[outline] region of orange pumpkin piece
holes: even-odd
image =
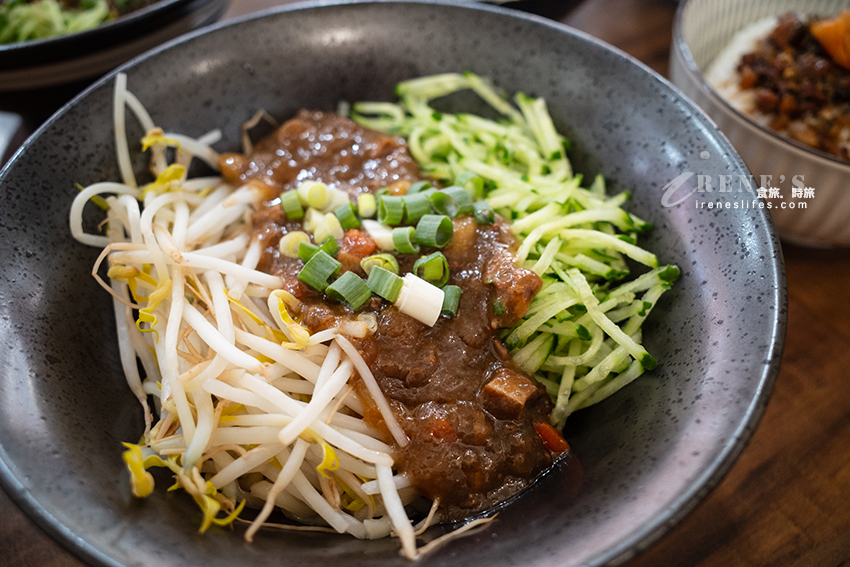
[[[832,19],[819,21],[811,24],[811,32],[829,55],[835,63],[847,69],[850,69],[850,11],[845,10]]]

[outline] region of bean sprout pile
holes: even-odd
[[[423,499],[407,476],[394,470],[393,451],[410,443],[372,371],[351,341],[374,334],[379,323],[373,312],[339,320],[335,327],[312,333],[292,315],[301,312],[299,299],[284,289],[282,278],[259,270],[264,244],[252,235],[252,213],[263,208],[269,189],[255,180],[235,187],[219,176],[189,177],[190,166],[195,159],[218,171],[217,130],[195,139],[159,128],[138,98],[128,91],[125,74],[115,79],[113,118],[120,182],[100,182],[81,189],[70,208],[70,230],[78,242],[103,249],[91,273],[113,297],[121,361],[130,387],[144,409],[145,429],[139,444],[126,443],[124,456],[136,497],[147,497],[155,487],[151,467],[166,468],[202,511],[201,531],[238,520],[249,524],[243,536],[250,542],[262,526],[347,533],[363,540],[398,536],[403,556],[412,560],[490,519],[475,520],[420,547],[416,537],[440,518],[440,501]],[[353,118],[365,127],[406,136],[412,157],[435,180],[449,184],[438,196],[473,194],[487,206],[475,212],[508,219],[519,245],[515,263],[538,275],[543,285],[517,323],[501,332],[515,365],[544,386],[554,405],[549,423],[534,428],[544,441],[566,443],[558,432],[570,414],[605,399],[655,367],[656,361],[641,344],[643,321],[680,274],[677,267],[660,265],[656,255],[636,245],[636,238],[652,225],[621,208],[629,192],[609,197],[601,175],[583,189],[566,156],[567,141],[557,132],[543,100],[516,95],[517,111],[482,79],[472,74],[449,74],[406,81],[399,86],[400,103],[359,103],[350,108]],[[502,116],[501,122],[437,112],[428,101],[468,88],[473,89]],[[149,151],[153,182],[140,184],[135,177],[125,121],[131,115],[143,128],[142,151]],[[418,234],[418,227],[389,228],[361,213],[381,250],[405,253],[395,233]],[[90,202],[106,210],[105,235],[84,231],[84,210]],[[431,203],[412,192],[403,198],[388,196],[378,205],[399,202],[401,212],[418,198],[430,212]],[[434,320],[447,308],[443,290],[438,291]],[[626,258],[644,266],[644,273],[632,279]],[[257,511],[251,520],[239,519],[245,506]],[[341,211],[356,214],[345,194]],[[374,290],[354,276],[369,298]],[[299,213],[299,191],[289,191]],[[410,303],[423,303],[422,293],[415,292]],[[275,523],[274,511],[291,522]]]
[[[244,534],[249,542],[276,508],[301,525],[287,528],[329,530],[365,539],[398,536],[403,556],[415,559],[429,548],[416,546],[416,533],[438,519],[437,504],[417,503],[426,518],[414,526],[404,508],[421,498],[404,475],[394,474],[390,442],[403,447],[408,441],[370,370],[347,337],[363,337],[376,322],[367,318],[312,335],[289,314],[298,299],[281,289],[281,278],[256,270],[262,251],[257,239],[250,239],[250,213],[262,205],[262,190],[251,183],[234,188],[218,177],[186,178],[191,160],[197,159],[216,169],[216,152],[210,147],[222,137],[217,130],[196,139],[159,129],[137,97],[127,90],[126,75],[117,75],[114,94],[115,141],[122,182],[100,182],[80,190],[69,213],[72,234],[79,242],[103,249],[92,274],[112,294],[121,360],[130,388],[144,408],[145,432],[139,444],[126,443],[124,455],[136,497],[149,496],[155,482],[147,468],[162,467],[172,470],[178,486],[193,497],[203,513],[201,529],[233,523],[246,504],[259,510]],[[125,124],[127,108],[146,132],[142,148],[150,151],[153,182],[140,186],[133,172]],[[356,371],[386,424],[386,432],[377,431],[363,420],[364,407],[349,383]],[[106,209],[105,236],[83,232],[83,209],[90,201]],[[105,261],[110,284],[98,275]],[[474,526],[473,521],[451,535]]]

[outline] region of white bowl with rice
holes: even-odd
[[[825,247],[850,245],[850,189],[850,161],[811,147],[771,128],[770,117],[758,111],[753,89],[740,89],[740,76],[737,70],[742,55],[752,50],[757,42],[772,32],[780,15],[790,12],[797,13],[802,21],[809,16],[831,17],[850,7],[848,0],[763,0],[755,2],[744,0],[688,0],[680,6],[674,26],[674,41],[671,49],[670,76],[672,82],[704,109],[735,146],[754,176],[758,186],[766,189],[762,196],[783,239],[796,244]],[[850,145],[850,131],[841,133],[843,146]],[[714,180],[714,191],[718,190],[718,180]]]

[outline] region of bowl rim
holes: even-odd
[[[124,41],[109,44],[100,49],[74,54],[66,58],[6,69],[0,65],[0,93],[31,91],[84,80],[109,72],[120,62],[124,62],[164,42],[189,31],[217,21],[224,14],[231,0],[188,0],[179,7],[169,12],[169,19],[161,25],[155,26],[147,33],[128,35]]]
[[[86,30],[57,36],[4,44],[0,44],[0,62],[5,67],[13,68],[26,67],[32,62],[37,63],[45,59],[57,61],[76,57],[82,51],[88,52],[118,43],[122,43],[130,37],[147,34],[149,30],[144,25],[140,30],[132,31],[135,27],[149,19],[164,18],[164,22],[171,21],[166,16],[192,3],[194,0],[156,0],[155,2]],[[57,56],[57,52],[66,54]]]
[[[730,470],[748,443],[764,413],[779,371],[787,327],[787,291],[784,258],[774,223],[765,209],[756,211],[765,229],[771,253],[766,262],[775,284],[770,297],[774,306],[765,336],[771,341],[763,357],[758,383],[753,396],[742,412],[740,423],[715,457],[691,483],[652,518],[629,533],[613,546],[589,559],[584,565],[588,567],[616,566],[636,556],[669,532],[715,488]],[[90,92],[113,80],[116,75],[140,64],[157,54],[221,29],[272,16],[305,10],[319,10],[342,6],[371,4],[441,6],[506,15],[555,29],[609,51],[637,66],[676,95],[679,104],[711,131],[720,143],[728,147],[730,156],[744,171],[748,170],[736,149],[711,118],[676,86],[642,62],[618,48],[581,30],[541,16],[489,3],[460,0],[300,0],[291,4],[280,5],[216,23],[175,38],[128,61],[104,75],[77,95],[40,126],[19,148],[0,171],[0,182],[38,136],[48,130],[59,117],[84,100]],[[46,509],[14,474],[3,458],[5,452],[0,442],[0,484],[29,517],[71,553],[95,564],[112,567],[125,567],[76,534]]]
[[[766,136],[771,140],[809,158],[820,160],[821,165],[838,166],[845,169],[850,173],[850,162],[818,149],[808,146],[781,134],[770,128],[759,123],[733,106],[708,83],[704,74],[696,63],[687,41],[684,39],[682,30],[685,11],[689,5],[700,0],[683,0],[677,8],[673,24],[673,30],[672,47],[677,50],[683,58],[686,68],[697,80],[699,84],[712,100],[717,103],[734,117]]]

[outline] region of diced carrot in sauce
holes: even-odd
[[[356,229],[350,229],[344,236],[341,246],[341,250],[352,254],[362,259],[371,254],[376,250],[377,246],[375,242],[372,238]]]
[[[568,443],[557,429],[545,422],[538,422],[534,424],[535,430],[541,438],[546,449],[553,454],[559,454],[567,451],[571,448]]]
[[[452,442],[457,441],[457,435],[450,423],[444,419],[434,419],[429,422],[430,428],[430,433],[433,438],[441,442]]]
[[[406,180],[401,180],[387,186],[386,188],[390,195],[397,196],[401,196],[406,195],[407,191],[411,184],[411,182]]]
[[[372,238],[356,229],[350,229],[344,236],[340,246],[340,250],[337,256],[337,260],[342,264],[342,271],[353,271],[360,273],[360,261],[376,251],[377,247],[375,242]]]

